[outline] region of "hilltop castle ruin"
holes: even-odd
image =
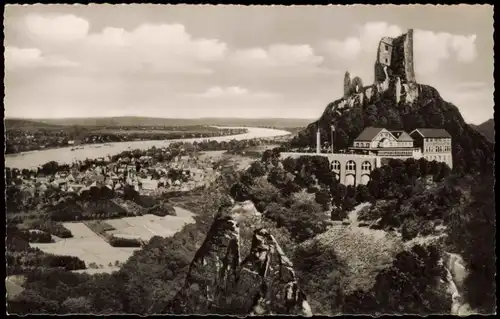
[[[374,70],[374,84],[364,88],[360,78],[356,77],[351,80],[350,72],[346,72],[344,79],[344,100],[339,103],[340,109],[348,105],[352,107],[357,99],[362,104],[364,99],[370,100],[375,90],[378,92],[385,92],[389,90],[394,93],[396,102],[404,101],[410,103],[418,97],[418,86],[415,77],[414,66],[413,43],[413,30],[409,29],[407,33],[395,38],[384,37],[380,40],[377,53]]]

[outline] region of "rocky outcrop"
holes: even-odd
[[[311,311],[305,295],[299,288],[293,266],[271,233],[265,228],[254,229],[248,254],[243,260],[239,257],[244,248],[246,243],[241,233],[249,233],[251,229],[250,225],[255,225],[260,216],[253,214],[246,216],[239,210],[227,210],[218,212],[204,242],[197,252],[190,266],[184,285],[167,309],[169,313],[186,314],[213,314],[246,315],[283,314],[311,316]]]

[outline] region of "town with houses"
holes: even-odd
[[[177,156],[171,163],[155,161],[151,156],[142,156],[137,159],[128,157],[120,158],[115,162],[111,162],[111,158],[98,158],[93,166],[81,171],[81,162],[72,163],[68,171],[59,171],[52,175],[45,176],[38,168],[38,173],[33,171],[27,176],[22,174],[12,182],[20,184],[21,191],[30,193],[34,196],[45,192],[50,188],[68,193],[82,194],[94,187],[100,188],[105,187],[119,194],[123,189],[125,185],[130,185],[142,195],[157,195],[167,191],[188,191],[208,184],[218,176],[218,172],[213,167],[215,161],[209,157],[198,159],[187,156]]]

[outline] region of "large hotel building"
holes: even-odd
[[[317,137],[316,153],[294,153],[288,152],[280,154],[284,158],[317,155],[328,157],[330,163],[333,171],[341,183],[348,185],[367,184],[370,178],[370,173],[373,169],[381,166],[383,159],[395,158],[400,159],[414,158],[417,159],[424,158],[429,161],[445,162],[452,169],[451,137],[449,133],[443,129],[420,128],[416,129],[409,133],[401,130],[388,130],[384,128],[366,127],[354,141],[352,146],[345,152],[335,153],[322,152],[319,132],[318,130]]]

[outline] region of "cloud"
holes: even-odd
[[[416,69],[416,73],[426,74],[436,72],[441,62],[452,59],[462,63],[468,63],[474,61],[477,55],[476,47],[475,43],[476,35],[465,36],[461,35],[453,35],[449,33],[436,33],[429,31],[419,30],[415,30],[414,35],[414,52]]]
[[[252,92],[247,89],[237,86],[224,87],[216,86],[208,88],[205,92],[198,94],[191,94],[190,96],[202,98],[216,99],[239,98],[246,98],[244,99],[253,98],[258,98],[262,99],[275,98],[280,96],[274,93],[264,92]]]
[[[72,15],[50,16],[42,16],[33,14],[25,17],[25,25],[29,32],[34,36],[38,37],[42,40],[59,41],[70,41],[82,39],[87,36],[89,29],[89,23],[84,19]]]
[[[334,40],[328,41],[325,45],[328,50],[333,53],[344,59],[356,59],[357,55],[361,53],[362,47],[360,39],[355,37],[349,37],[344,40],[340,41]]]
[[[415,69],[416,73],[427,74],[435,72],[443,61],[453,59],[458,62],[467,63],[474,61],[477,55],[476,44],[476,35],[456,35],[448,33],[436,33],[431,31],[421,30],[414,30],[414,49]],[[369,22],[358,28],[358,34],[341,40],[335,39],[326,41],[322,46],[332,57],[353,61],[357,61],[361,58],[375,60],[379,41],[383,37],[397,37],[406,31],[396,25],[391,25],[384,22]]]
[[[224,58],[228,49],[226,44],[216,39],[195,38],[189,34],[182,24],[152,24],[146,23],[138,26],[132,30],[114,27],[107,27],[96,33],[89,33],[89,23],[82,18],[71,15],[55,16],[28,15],[25,20],[25,30],[30,37],[41,40],[41,46],[45,46],[52,51],[56,50],[61,53],[85,65],[86,72],[114,74],[133,73],[138,76],[141,74],[160,73],[170,72],[175,73],[198,73],[205,74],[211,71],[206,65]]]
[[[21,68],[55,67],[73,67],[78,66],[78,63],[71,61],[61,57],[55,56],[46,56],[42,54],[41,50],[34,48],[21,48],[10,46],[5,47],[5,69],[11,70]]]
[[[232,53],[230,57],[230,61],[234,66],[254,69],[252,68],[265,69],[276,69],[295,68],[304,69],[319,68],[319,65],[323,62],[324,58],[316,54],[311,46],[305,44],[301,45],[275,44],[265,48],[250,48],[237,50]]]

